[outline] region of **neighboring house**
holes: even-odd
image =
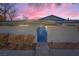
[[[17,22],[7,22],[7,23],[5,22],[1,25],[6,25],[4,26],[0,26],[0,33],[8,33],[14,35],[22,34],[23,35],[31,34],[35,36],[35,42],[37,42],[37,36],[38,32],[37,34],[37,28],[41,27],[45,27],[45,28],[47,32],[47,36],[46,34],[47,40],[44,40],[48,42],[54,41],[52,42],[79,42],[79,20],[69,20],[58,17],[58,16],[51,15],[40,19],[38,20],[40,21],[28,22],[24,22],[26,21],[22,22],[18,21]],[[9,26],[10,25],[7,26],[8,23],[11,25]],[[42,34],[44,34],[43,32]],[[13,24],[15,25],[12,25]]]

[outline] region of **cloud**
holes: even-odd
[[[31,19],[35,19],[47,16],[52,14],[53,15],[61,16],[63,18],[69,18],[67,17],[74,18],[78,18],[79,14],[79,12],[75,10],[78,10],[78,4],[74,5],[76,4],[68,3],[26,3],[28,4],[23,4],[22,9],[20,6],[20,12],[18,14],[22,16],[25,16]],[[74,7],[75,7],[75,8],[74,9]],[[74,10],[74,11],[73,12],[73,10]]]
[[[56,3],[54,4],[58,7],[61,7],[62,5],[62,3]]]
[[[40,18],[40,17],[49,15],[53,12],[57,10],[56,5],[55,4],[47,3],[34,3],[36,4],[32,3],[34,4],[30,3],[25,5],[28,6],[23,8],[22,6],[21,12],[20,10],[19,14],[26,16],[30,18]]]

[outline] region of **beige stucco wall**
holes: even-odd
[[[35,36],[35,41],[35,43],[37,38],[36,37],[37,37],[36,34],[37,34],[36,31],[36,27],[34,26],[0,26],[0,34],[3,33],[8,33],[12,35],[19,35],[17,34],[26,35],[31,34]]]
[[[77,27],[73,26],[52,26],[47,28],[48,30],[48,41],[51,42],[49,41],[58,42],[79,42],[79,32]]]
[[[49,26],[47,27],[48,37],[48,42],[52,42],[50,41],[57,42],[79,42],[79,32],[77,28],[78,27],[72,26],[64,26],[61,25],[57,26]],[[35,43],[37,40],[37,31],[36,33],[37,26],[0,26],[0,33],[8,33],[16,35],[18,34],[22,34],[26,35],[29,34],[33,34],[35,37]]]

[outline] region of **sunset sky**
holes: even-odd
[[[22,18],[24,17],[28,17],[30,19],[36,19],[44,17],[50,15],[54,15],[67,19],[67,18],[74,19],[79,19],[79,4],[75,3],[77,4],[69,3],[22,3],[24,4],[20,3],[18,3],[16,4],[17,14],[17,18],[23,19]]]

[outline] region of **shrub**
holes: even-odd
[[[8,34],[4,35],[6,34],[0,34],[0,48],[6,47],[7,45],[8,40],[7,42],[8,37]]]
[[[10,35],[8,39],[8,42],[14,44],[15,44],[17,50],[18,48],[19,50],[22,49],[32,49],[33,45],[34,45],[34,41],[35,37],[32,35]]]

